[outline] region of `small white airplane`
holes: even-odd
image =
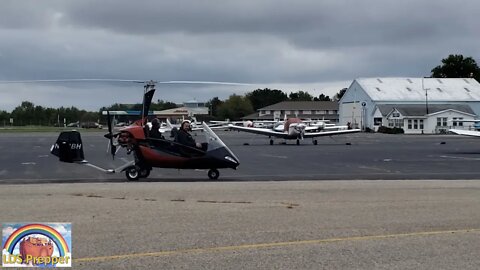
[[[480,137],[480,131],[472,130],[454,129],[449,129],[450,132],[460,135],[478,137]],[[450,121],[466,123],[480,123],[480,120],[448,120]]]
[[[262,127],[270,125],[274,125],[274,124],[279,122],[280,121],[266,120],[258,120],[252,121],[248,120],[242,121],[235,121],[225,120],[223,121],[211,121],[209,122],[213,125],[210,126],[218,126],[227,127],[230,125],[240,126],[249,127]]]
[[[296,144],[299,145],[301,140],[305,138],[311,138],[314,145],[318,145],[318,141],[314,138],[324,136],[330,136],[342,134],[353,133],[360,132],[360,129],[340,130],[331,131],[311,132],[305,132],[309,129],[314,130],[318,130],[318,127],[308,127],[301,119],[297,118],[291,118],[284,122],[279,122],[275,124],[273,128],[261,128],[251,127],[237,126],[229,123],[229,128],[233,130],[241,131],[268,136],[269,136],[270,140],[270,145],[273,145],[274,142],[272,137],[284,139],[292,139],[296,140]]]

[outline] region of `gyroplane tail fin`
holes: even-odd
[[[83,145],[80,133],[76,131],[65,131],[61,132],[55,144],[52,145],[51,150],[51,154],[52,154],[58,157],[60,161],[69,163],[80,162],[85,161],[83,149]]]

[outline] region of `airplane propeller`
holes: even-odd
[[[108,132],[109,133],[104,135],[105,138],[109,139],[110,147],[110,152],[113,160],[115,158],[116,150],[116,146],[113,142],[114,135],[112,131],[112,123],[109,111],[107,111],[107,118]]]

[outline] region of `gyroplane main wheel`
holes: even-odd
[[[140,172],[139,171],[135,166],[132,166],[126,169],[126,176],[128,180],[133,181],[138,180],[140,176]]]
[[[150,174],[151,170],[148,168],[143,168],[141,169],[140,169],[139,173],[139,177],[142,178],[147,178]]]
[[[216,169],[210,169],[208,172],[208,177],[213,180],[218,179],[218,178],[220,174],[218,170]]]

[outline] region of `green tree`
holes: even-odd
[[[0,125],[2,126],[9,125],[10,121],[10,114],[8,112],[1,110],[0,113]]]
[[[288,100],[288,95],[281,91],[281,90],[265,88],[266,89],[257,89],[253,91],[246,94],[246,96],[250,101],[255,111],[261,108],[274,104],[284,101]]]
[[[475,60],[471,57],[466,57],[466,58],[462,55],[455,55],[451,54],[446,58],[442,59],[442,64],[437,66],[431,70],[431,77],[438,78],[467,78],[472,77],[479,81],[480,81],[480,69],[477,64]]]
[[[210,114],[214,117],[218,117],[218,108],[224,103],[218,97],[214,97],[206,103],[206,105],[209,109],[210,110]]]
[[[347,90],[347,88],[345,88],[341,89],[334,97],[334,100],[338,100],[337,101],[341,99]]]
[[[311,101],[313,100],[313,96],[311,96],[308,92],[304,91],[299,91],[297,92],[291,92],[289,95],[289,99],[292,101]]]
[[[174,103],[169,101],[159,100],[161,99],[157,100],[157,103],[152,103],[150,109],[151,110],[156,110],[158,111],[171,109],[179,107]]]
[[[35,107],[33,103],[28,101],[23,101],[20,106],[18,106],[13,110],[11,114],[14,119],[14,125],[18,125],[22,126],[26,125],[30,125],[34,124],[35,116]]]
[[[316,97],[312,100],[317,101],[331,101],[331,98],[330,97],[325,95],[323,94],[324,93],[320,94],[318,98]]]
[[[219,106],[218,110],[218,114],[220,118],[226,119],[237,120],[244,116],[245,116],[254,112],[253,107],[249,99],[244,96],[241,96],[233,94]]]

